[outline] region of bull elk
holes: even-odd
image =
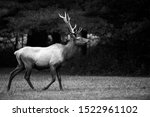
[[[27,82],[32,89],[34,89],[34,87],[31,82],[30,79],[31,72],[33,68],[40,70],[43,69],[50,69],[50,71],[52,78],[51,82],[45,87],[42,89],[44,90],[48,89],[55,81],[57,77],[59,84],[59,86],[60,90],[64,90],[63,89],[61,81],[61,77],[59,74],[60,68],[65,61],[73,57],[77,51],[77,50],[81,45],[86,44],[87,44],[89,40],[84,38],[79,37],[75,36],[83,29],[76,30],[77,25],[76,24],[73,28],[71,25],[70,20],[71,19],[68,14],[65,13],[65,17],[60,14],[59,13],[59,17],[63,19],[63,20],[67,26],[71,34],[70,38],[67,44],[66,45],[60,44],[57,43],[47,47],[25,47],[18,50],[14,53],[16,57],[18,64],[16,68],[12,71],[10,75],[8,84],[7,89],[7,91],[9,91],[11,86],[12,81],[17,74],[24,70],[25,70],[25,74],[24,77]]]

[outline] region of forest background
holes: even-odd
[[[0,0],[0,67],[12,67],[16,66],[16,62],[15,57],[12,53],[17,49],[18,43],[22,42],[21,46],[25,46],[23,42],[28,40],[23,38],[25,34],[29,33],[31,29],[44,30],[49,34],[54,31],[58,31],[62,35],[68,34],[66,28],[63,22],[58,16],[58,13],[64,13],[65,10],[71,17],[73,24],[77,23],[76,24],[86,30],[87,30],[88,34],[91,34],[99,36],[99,40],[95,45],[88,48],[86,56],[76,55],[81,57],[75,58],[71,61],[64,67],[62,72],[65,74],[95,75],[149,75],[150,71],[150,31],[150,5],[148,4],[149,0]]]

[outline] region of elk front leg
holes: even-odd
[[[24,70],[24,67],[22,66],[18,66],[11,72],[10,76],[9,81],[7,88],[7,91],[11,90],[10,89],[13,78],[22,71]]]
[[[52,78],[52,81],[44,88],[42,89],[45,90],[46,90],[55,82],[56,78],[56,70],[54,66],[50,66],[50,70]]]
[[[57,76],[59,84],[60,90],[63,90],[61,81],[61,77],[59,73],[59,69],[57,69],[56,72],[57,72]]]

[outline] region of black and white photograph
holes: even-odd
[[[149,0],[0,0],[0,100],[150,100],[150,7]]]

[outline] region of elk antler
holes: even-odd
[[[67,15],[65,11],[65,16],[63,16],[60,14],[58,14],[60,18],[64,19],[63,20],[67,25],[70,31],[70,32],[74,34],[75,32],[75,30],[77,26],[76,23],[74,27],[72,27],[70,21],[71,19],[68,14]]]

